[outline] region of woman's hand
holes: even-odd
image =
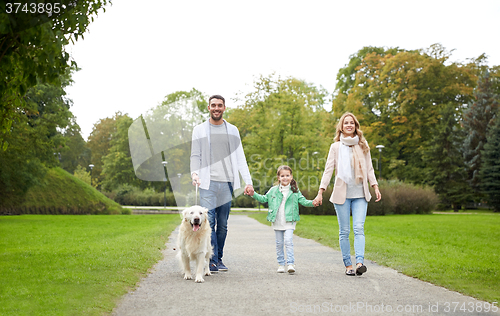
[[[377,202],[381,200],[381,195],[378,185],[373,185],[372,187],[374,188],[375,192],[376,198],[375,202]]]

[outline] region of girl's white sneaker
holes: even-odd
[[[295,271],[294,265],[290,264],[289,266],[288,264],[288,268],[287,272],[290,273],[294,273]]]
[[[285,271],[285,267],[280,265],[278,268],[277,273],[284,273]]]

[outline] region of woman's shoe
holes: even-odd
[[[350,270],[346,270],[345,274],[349,276],[355,276],[355,271],[352,269],[348,269]]]
[[[367,267],[366,266],[362,264],[362,265],[357,267],[356,270],[356,275],[361,275],[367,271]]]

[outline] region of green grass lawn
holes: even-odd
[[[171,215],[97,216],[75,216],[31,215],[0,217],[0,273],[2,280],[0,284],[0,315],[101,315],[112,310],[119,298],[130,290],[161,257],[161,252],[170,233],[181,222],[178,214]]]
[[[365,258],[395,269],[407,275],[490,302],[500,302],[500,214],[469,215],[464,214],[456,215],[409,215],[371,216],[367,218],[365,225],[366,246]],[[327,246],[339,250],[338,239],[338,225],[336,216],[301,215],[301,221],[297,224],[296,235],[315,240]],[[250,216],[264,223],[267,214],[251,214]],[[351,228],[351,254],[354,254],[353,245],[353,233]]]

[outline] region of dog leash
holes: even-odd
[[[196,186],[196,191],[195,204],[199,203],[198,202],[198,183],[196,183],[195,188]]]

